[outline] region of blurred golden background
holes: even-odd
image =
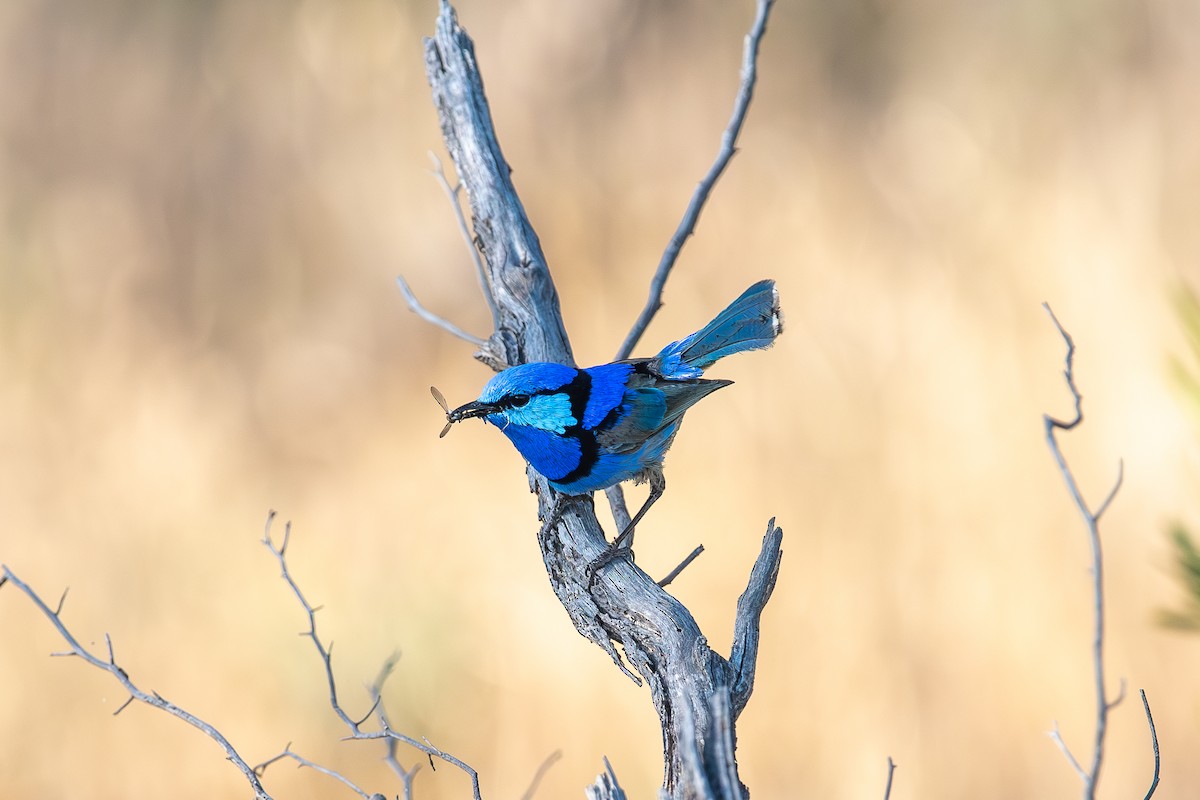
[[[1136,688],[1148,689],[1163,747],[1162,799],[1194,797],[1200,781],[1200,639],[1157,628],[1154,611],[1179,601],[1165,531],[1172,520],[1200,523],[1198,426],[1170,379],[1169,360],[1186,352],[1172,296],[1197,282],[1200,256],[1200,6],[1189,0],[979,3],[778,2],[762,51],[759,88],[737,155],[688,244],[639,355],[694,330],[756,278],[777,278],[789,328],[773,350],[723,361],[712,374],[738,382],[692,411],[666,466],[670,487],[638,538],[639,564],[662,575],[700,541],[709,549],[673,586],[719,650],[727,650],[735,605],[771,515],[785,528],[783,574],[765,615],[758,687],[738,729],[743,779],[757,797],[882,797],[888,755],[899,763],[893,797],[1072,797],[1077,778],[1046,735],[1056,719],[1080,758],[1090,753],[1093,713],[1087,540],[1043,440],[1041,413],[1069,414],[1061,341],[1038,304],[1048,300],[1076,341],[1086,424],[1063,441],[1089,499],[1099,502],[1124,457],[1128,479],[1105,521],[1111,690],[1125,676],[1132,696],[1113,713],[1101,797],[1143,796],[1153,762]],[[118,659],[137,682],[217,725],[253,764],[291,746],[375,792],[399,793],[372,743],[344,742],[298,608],[259,538],[269,508],[294,522],[290,565],[319,612],[349,713],[366,712],[365,686],[394,647],[403,654],[386,696],[396,728],[453,752],[479,769],[486,797],[518,797],[546,755],[563,749],[537,796],[580,797],[607,754],[632,798],[653,798],[661,777],[660,735],[649,699],[576,633],[549,588],[536,546],[537,518],[519,457],[496,431],[464,425],[443,441],[430,383],[456,404],[472,398],[489,375],[466,346],[410,315],[392,281],[401,272],[428,306],[482,336],[490,323],[461,240],[425,153],[442,147],[423,72],[421,36],[433,30],[435,2],[8,0],[0,11],[0,559],[52,601],[69,585],[64,619],[86,645],[112,635]],[[474,37],[502,144],[553,271],[578,360],[608,361],[642,304],[651,272],[728,120],[752,2],[459,2],[460,19]],[[0,590],[0,780],[5,798],[248,797],[246,782],[196,730],[142,705],[109,716],[126,698],[109,677],[68,658],[47,621],[12,586]],[[327,777],[280,763],[265,778],[277,798],[351,797]],[[459,771],[424,767],[415,784],[420,800],[470,796]]]

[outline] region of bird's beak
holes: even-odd
[[[495,405],[477,401],[473,401],[448,412],[447,419],[449,423],[456,423],[468,419],[476,417],[483,417],[496,412],[497,408]]]
[[[496,410],[495,406],[477,401],[473,401],[451,411],[447,411],[446,416],[447,422],[439,435],[440,439],[447,434],[453,424],[474,417],[484,417]]]

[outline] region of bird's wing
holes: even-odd
[[[646,440],[664,425],[664,418],[668,408],[666,397],[662,391],[649,386],[626,389],[622,402],[611,423],[597,429],[597,441],[602,451],[622,453],[636,451]]]
[[[619,453],[637,451],[649,439],[676,423],[685,411],[705,396],[732,382],[723,380],[668,381],[652,379],[646,385],[629,387],[626,391],[618,414],[611,423],[597,430],[597,441],[603,450]]]
[[[665,395],[666,409],[663,421],[663,426],[677,421],[691,406],[711,393],[732,383],[728,380],[716,380],[698,379],[689,381],[658,381],[657,388]]]

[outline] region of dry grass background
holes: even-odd
[[[734,604],[770,515],[786,528],[784,571],[766,618],[758,689],[739,729],[743,777],[758,797],[881,797],[888,754],[900,764],[894,797],[1072,797],[1076,779],[1045,734],[1055,719],[1080,752],[1091,735],[1087,542],[1042,440],[1041,412],[1067,413],[1060,341],[1038,305],[1048,299],[1077,341],[1087,423],[1065,443],[1087,493],[1099,499],[1125,457],[1128,482],[1106,520],[1111,677],[1149,690],[1163,745],[1163,799],[1193,797],[1200,782],[1200,640],[1156,629],[1152,612],[1176,599],[1163,530],[1170,520],[1200,521],[1197,431],[1166,374],[1182,343],[1170,296],[1179,283],[1200,280],[1199,6],[1186,0],[971,3],[780,0],[763,50],[760,88],[739,153],[690,242],[641,353],[693,330],[755,278],[777,278],[790,328],[773,351],[730,359],[717,370],[739,384],[695,409],[667,464],[671,487],[639,539],[639,563],[661,573],[701,540],[709,550],[674,586],[719,648],[730,639]],[[341,742],[300,617],[259,537],[268,508],[295,522],[291,565],[321,612],[348,706],[394,646],[404,653],[387,695],[397,727],[453,751],[479,768],[488,797],[518,797],[546,754],[563,749],[539,797],[579,797],[607,753],[633,797],[652,797],[660,777],[659,736],[648,699],[574,632],[547,585],[534,540],[537,523],[519,458],[496,432],[466,425],[441,442],[430,383],[460,403],[489,377],[464,346],[410,316],[391,280],[402,271],[428,305],[481,334],[489,322],[450,214],[425,160],[441,144],[423,75],[420,37],[431,30],[435,3],[7,0],[0,20],[0,558],[51,598],[70,585],[65,618],[86,643],[109,633],[133,678],[218,725],[252,762],[292,746],[374,788],[396,793],[371,744]],[[474,35],[502,142],[560,288],[565,317],[581,362],[607,361],[643,301],[647,279],[727,119],[752,3],[460,2],[461,19]],[[61,645],[26,600],[0,590],[0,792],[7,798],[247,797],[245,784],[211,741],[144,706],[109,715],[125,698],[105,675],[47,654]],[[1152,766],[1145,723],[1135,700],[1115,711],[1101,797],[1142,797]],[[279,765],[266,775],[276,798],[349,797],[323,776]],[[421,800],[467,796],[467,783],[453,768],[419,777]]]

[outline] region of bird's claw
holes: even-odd
[[[620,537],[612,543],[595,559],[588,564],[586,569],[590,585],[594,583],[599,571],[619,559],[628,556],[632,564],[633,552],[631,548],[621,546]]]

